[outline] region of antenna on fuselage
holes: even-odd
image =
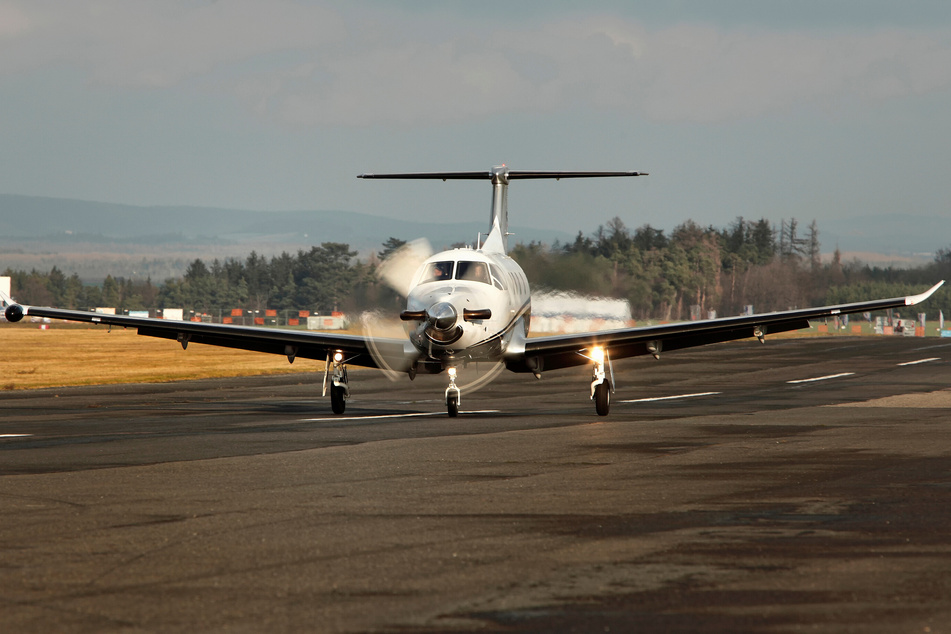
[[[611,177],[647,176],[646,172],[626,171],[547,171],[511,170],[504,165],[494,166],[489,172],[427,172],[378,174],[368,173],[357,175],[362,179],[404,179],[459,180],[490,180],[493,188],[490,216],[490,229],[498,223],[503,252],[507,252],[508,223],[507,198],[507,188],[509,181],[520,179],[546,179]]]

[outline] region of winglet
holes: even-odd
[[[909,306],[917,304],[926,300],[942,286],[946,282],[942,280],[928,290],[920,294],[906,297],[905,300],[905,304]]]
[[[0,307],[12,306],[17,303],[8,295],[2,291],[0,291]]]

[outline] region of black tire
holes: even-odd
[[[599,416],[607,416],[610,409],[610,387],[609,382],[605,381],[596,386],[595,391],[595,395],[596,411]]]
[[[449,417],[457,417],[459,412],[458,405],[458,397],[454,394],[450,394],[447,398],[447,408]]]
[[[332,410],[334,414],[343,414],[346,408],[346,402],[344,395],[345,388],[341,386],[334,386],[332,385],[330,390]]]

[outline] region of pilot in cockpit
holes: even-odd
[[[484,262],[472,261],[460,261],[458,264],[456,279],[468,281],[474,281],[487,284],[491,284],[488,268]]]

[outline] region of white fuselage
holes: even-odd
[[[415,273],[407,299],[407,312],[426,312],[426,318],[404,322],[411,343],[430,360],[456,359],[465,360],[499,359],[504,353],[513,333],[519,332],[522,338],[527,335],[530,318],[530,288],[525,274],[515,261],[501,253],[463,248],[438,253],[428,258]]]

